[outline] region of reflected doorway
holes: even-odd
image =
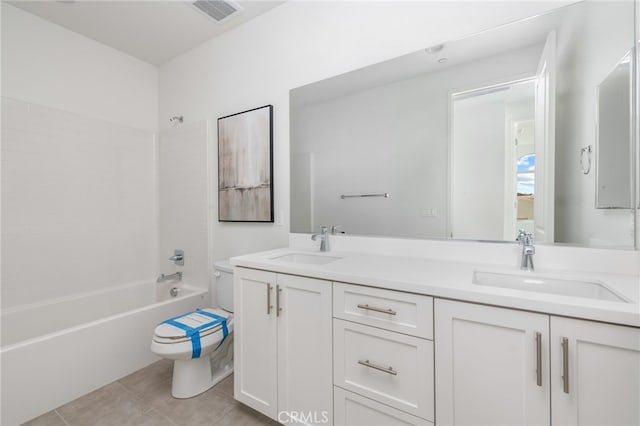
[[[450,182],[451,190],[449,227],[451,238],[482,240],[515,240],[519,228],[532,233],[534,229],[535,177],[535,122],[536,78],[527,78],[452,94],[451,99]]]

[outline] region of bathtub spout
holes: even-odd
[[[157,283],[160,283],[166,281],[172,280],[176,280],[181,281],[182,277],[182,272],[177,272],[173,274],[164,275],[166,274],[161,274],[161,276],[157,278]]]

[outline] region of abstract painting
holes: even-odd
[[[273,138],[272,126],[273,116],[273,105],[268,105],[220,118],[218,122],[218,190],[219,222],[273,222],[273,156],[272,152]]]

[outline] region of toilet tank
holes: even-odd
[[[217,261],[213,263],[214,267],[215,288],[218,306],[224,310],[229,312],[233,312],[233,267],[226,259],[221,261]]]

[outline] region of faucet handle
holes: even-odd
[[[346,232],[341,230],[342,226],[340,225],[334,225],[332,226],[331,227],[331,233],[332,235],[341,234],[346,234],[344,233]]]
[[[175,249],[174,251],[174,255],[170,257],[169,256],[169,260],[174,262],[176,265],[183,266],[184,264],[184,250],[180,249]]]
[[[522,229],[521,228],[518,232],[518,237],[515,239],[521,244],[526,245],[530,245],[534,244],[534,238],[532,233],[529,233]]]

